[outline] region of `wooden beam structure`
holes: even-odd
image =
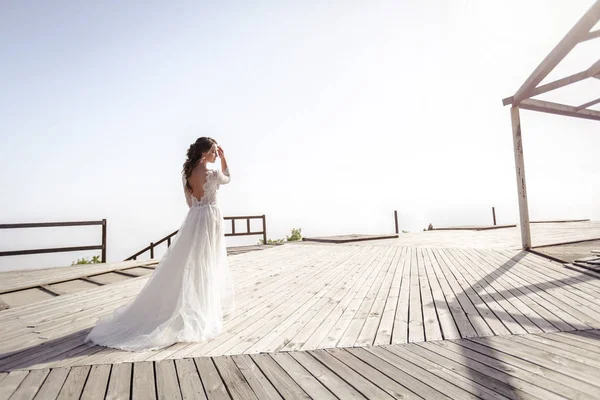
[[[521,101],[530,97],[532,92],[548,75],[570,52],[578,43],[590,39],[590,31],[597,23],[600,19],[600,0],[597,0],[568,33],[546,57],[542,62],[527,79],[515,94],[513,104],[518,105]]]
[[[593,105],[600,103],[600,98],[575,106],[546,101],[531,98],[590,78],[600,79],[600,59],[587,69],[572,75],[541,85],[540,84],[559,63],[580,43],[590,40],[600,38],[600,30],[592,30],[600,20],[600,0],[596,0],[593,4],[559,43],[552,50],[520,87],[513,96],[503,99],[503,105],[511,105],[511,116],[516,174],[517,180],[522,243],[523,249],[531,249],[531,236],[525,177],[521,127],[519,109],[523,109],[578,118],[594,120],[600,120],[600,111],[589,109]]]

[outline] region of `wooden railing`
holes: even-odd
[[[100,245],[50,248],[26,250],[6,251],[0,252],[0,257],[5,256],[9,256],[28,255],[50,253],[84,251],[101,250],[101,259],[102,263],[106,263],[107,237],[107,223],[106,219],[98,221],[86,221],[64,222],[30,223],[6,224],[0,224],[0,229],[17,229],[34,228],[57,227],[87,226],[92,225],[102,225],[102,242]]]
[[[226,233],[225,237],[239,236],[262,235],[264,243],[267,244],[266,222],[266,218],[265,214],[260,216],[246,216],[224,217],[224,220],[231,221],[231,233]],[[154,249],[159,245],[167,241],[167,247],[170,247],[172,239],[178,232],[178,230],[166,236],[156,242],[151,242],[150,245],[144,248],[126,259],[125,261],[132,260],[137,260],[137,257],[149,251],[151,260],[154,256]],[[251,231],[250,221],[254,219],[262,219],[262,230],[255,232]],[[235,221],[237,220],[246,220],[246,232],[236,232]]]

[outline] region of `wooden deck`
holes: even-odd
[[[179,344],[158,352],[132,353],[84,345],[81,340],[98,318],[125,303],[138,293],[148,277],[136,278],[0,312],[0,370],[40,368],[190,357],[317,349],[321,348],[367,346],[486,336],[594,329],[600,329],[600,280],[595,276],[572,270],[533,254],[511,250],[414,248],[387,246],[339,246],[302,244],[283,246],[261,252],[230,257],[237,292],[237,312],[226,322],[225,331],[218,337],[204,344]]]
[[[401,234],[398,239],[384,240],[368,244],[389,245],[401,245],[413,247],[492,248],[508,248],[517,250],[521,248],[520,227],[478,231],[471,230],[453,231],[438,230],[417,232]],[[581,221],[579,222],[549,223],[537,223],[531,225],[532,243],[534,247],[593,240],[600,240],[600,221]],[[358,241],[355,245],[362,245]]]
[[[0,374],[0,399],[63,399],[67,398],[152,399],[376,399],[591,399],[600,399],[600,331],[593,330],[569,333],[533,334],[358,348],[318,350],[299,352],[228,356],[96,365],[20,371]]]
[[[228,257],[235,281],[237,310],[226,322],[223,334],[205,343],[180,343],[160,351],[132,353],[83,344],[83,339],[98,318],[132,299],[149,277],[140,276],[0,311],[0,399],[13,398],[63,398],[113,397],[121,391],[136,398],[182,398],[198,391],[192,398],[355,398],[439,398],[440,392],[452,398],[599,398],[600,371],[597,364],[600,323],[600,274],[580,268],[567,266],[508,246],[463,247],[459,238],[457,247],[406,245],[403,235],[398,239],[346,244],[297,243]],[[594,236],[599,225],[588,224],[586,234],[549,229],[544,240]],[[43,270],[26,277],[31,285],[47,284],[51,274]],[[24,284],[16,277],[1,284],[9,288]],[[465,232],[445,232],[460,238]],[[494,242],[499,236],[484,236]],[[422,232],[422,238],[436,232]]]

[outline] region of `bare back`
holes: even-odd
[[[204,197],[205,185],[208,179],[208,174],[210,170],[207,169],[205,165],[200,163],[193,170],[191,175],[188,179],[189,184],[192,189],[191,195],[200,201]]]

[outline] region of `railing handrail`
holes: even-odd
[[[223,220],[232,220],[232,232],[225,234],[226,237],[237,236],[263,235],[263,240],[265,244],[267,243],[266,222],[266,215],[261,215],[259,216],[236,216],[224,217]],[[177,234],[178,230],[175,231],[156,242],[152,242],[146,247],[129,257],[125,259],[125,261],[138,259],[137,257],[150,250],[150,257],[154,259],[154,248],[167,240],[169,248],[171,244],[171,238]],[[262,231],[252,232],[250,228],[250,219],[263,219],[263,224]],[[235,224],[236,220],[247,220],[247,228],[246,232],[236,233]]]
[[[98,221],[79,221],[57,222],[25,223],[0,224],[0,229],[20,229],[35,228],[58,227],[84,226],[97,225],[102,225],[102,243],[99,245],[86,246],[64,247],[38,249],[22,250],[6,251],[0,252],[0,257],[7,256],[29,255],[38,254],[65,252],[101,250],[101,262],[105,264],[106,260],[107,240],[107,219],[103,219]]]

